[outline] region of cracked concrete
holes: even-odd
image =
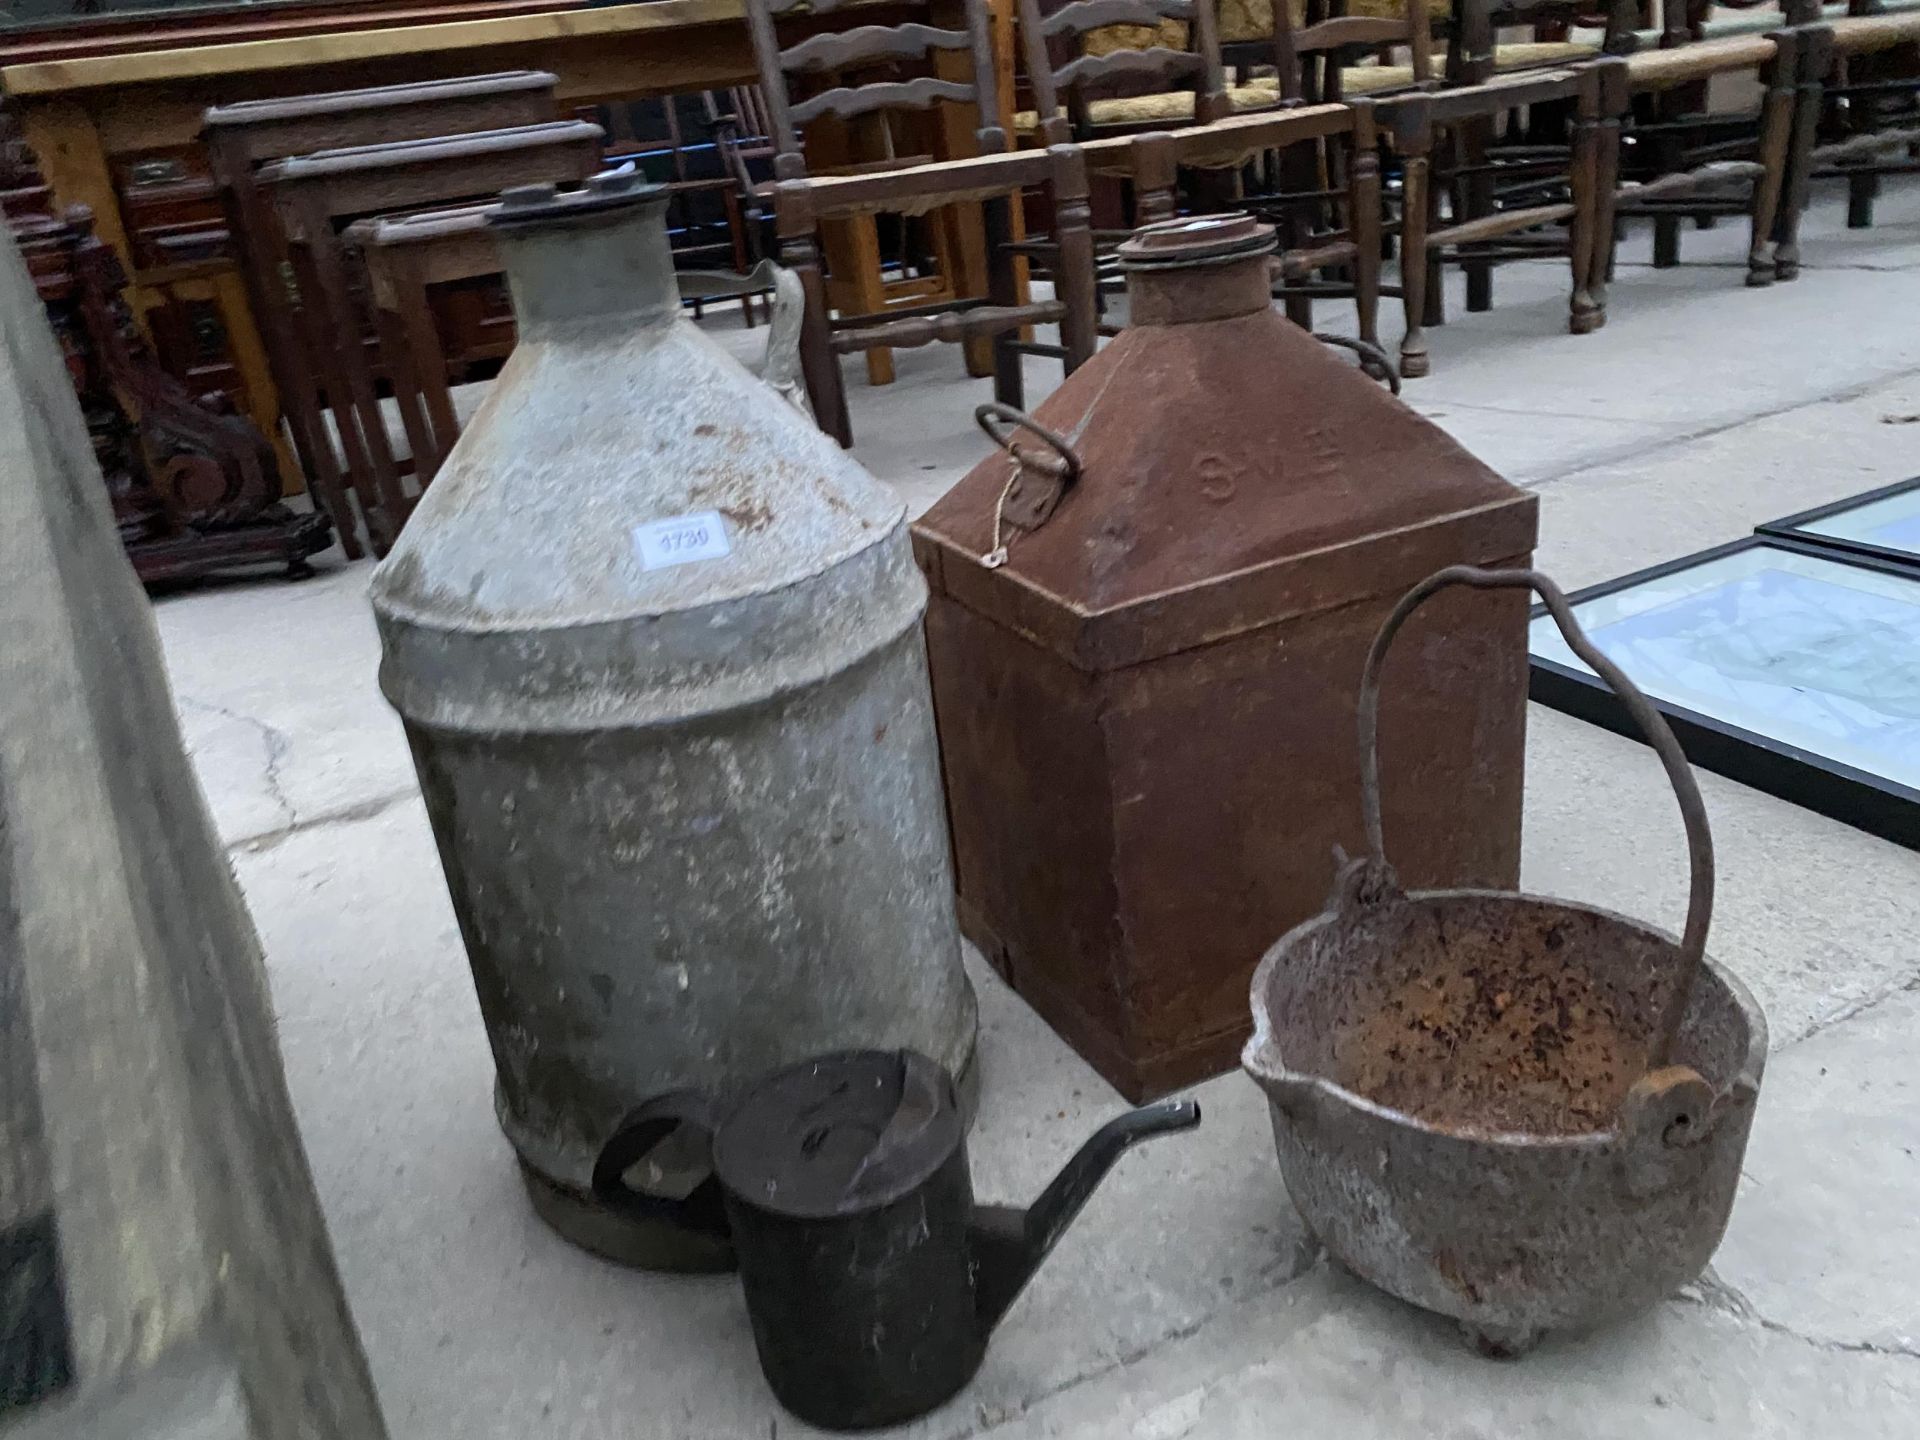
[[[1324,1259],[1286,1201],[1260,1095],[1236,1073],[1197,1087],[1205,1126],[1129,1154],[1007,1318],[974,1385],[906,1433],[914,1440],[1254,1440],[1274,1433],[1407,1438],[1920,1436],[1920,1159],[1920,1103],[1911,1055],[1920,1026],[1919,856],[1710,774],[1701,775],[1721,869],[1711,951],[1746,980],[1767,1007],[1774,1047],[1732,1226],[1710,1272],[1653,1313],[1590,1336],[1559,1336],[1519,1363],[1478,1360],[1447,1324],[1380,1297]],[[705,1440],[810,1435],[766,1396],[732,1282],[626,1273],[571,1250],[530,1215],[490,1109],[491,1062],[401,731],[377,692],[366,565],[333,565],[309,583],[206,587],[157,605],[187,739],[267,949],[288,1074],[346,1281],[396,1437]],[[1560,267],[1522,264],[1499,271],[1493,313],[1453,316],[1432,338],[1436,376],[1407,386],[1406,400],[1543,498],[1541,565],[1571,589],[1733,538],[1765,520],[1920,472],[1920,426],[1887,422],[1920,409],[1920,183],[1891,187],[1873,232],[1844,232],[1829,194],[1805,234],[1807,271],[1793,286],[1742,288],[1739,226],[1686,235],[1684,268],[1651,271],[1640,238],[1626,252],[1605,331],[1566,336]],[[1685,905],[1679,817],[1650,752],[1640,745],[1536,706],[1530,716],[1524,883],[1676,926]],[[1027,1200],[1120,1100],[972,956],[982,1007],[982,1103],[971,1152],[982,1198]],[[937,347],[898,354],[901,381],[886,391],[851,384],[859,455],[921,510],[983,452],[970,412],[987,391]],[[1029,365],[1036,397],[1056,367]],[[747,351],[765,334],[722,332]]]

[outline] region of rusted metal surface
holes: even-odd
[[[1390,616],[1369,655],[1358,709],[1368,854],[1342,868],[1326,911],[1274,944],[1252,982],[1253,1033],[1243,1063],[1270,1099],[1281,1170],[1294,1203],[1317,1236],[1349,1267],[1393,1295],[1459,1319],[1484,1350],[1518,1354],[1550,1329],[1588,1325],[1655,1302],[1700,1272],[1720,1240],[1730,1212],[1766,1054],[1765,1020],[1743,985],[1703,955],[1714,887],[1711,844],[1700,796],[1672,734],[1635,688],[1582,637],[1557,589],[1531,571],[1491,572],[1455,567],[1418,586]],[[1614,686],[1652,741],[1676,787],[1688,836],[1693,885],[1682,940],[1599,908],[1501,890],[1404,891],[1385,858],[1375,738],[1381,665],[1396,629],[1428,596],[1456,583],[1477,588],[1538,587],[1574,649]]]
[[[651,1097],[692,1087],[723,1098],[768,1070],[837,1047],[914,1047],[965,1079],[974,1056],[975,1000],[961,967],[920,623],[926,590],[912,565],[900,501],[682,318],[664,225],[665,192],[599,176],[582,194],[511,192],[498,217],[521,339],[372,586],[383,643],[382,690],[404,718],[494,1052],[498,1113],[540,1213],[575,1241],[619,1258],[675,1267],[726,1261],[709,1236],[653,1233],[603,1209],[588,1190],[595,1156],[623,1117]]]
[[[1266,271],[1273,233],[1240,216],[1158,226],[1130,248],[1131,326],[1039,407],[1032,418],[1078,456],[1078,472],[1038,523],[1026,524],[1025,487],[1054,488],[1040,440],[1018,436],[1024,466],[999,451],[982,462],[915,527],[915,550],[934,591],[927,622],[963,928],[1051,1024],[1133,1099],[1228,1069],[1246,1033],[1245,982],[1271,937],[1320,909],[1331,847],[1360,845],[1359,778],[1348,736],[1362,656],[1393,600],[1416,580],[1453,561],[1522,562],[1534,544],[1537,505],[1271,308]],[[1397,660],[1386,728],[1396,786],[1390,803],[1410,874],[1424,884],[1510,884],[1517,878],[1526,665],[1523,596],[1450,594],[1415,622],[1423,640],[1447,634],[1457,651],[1418,645]]]

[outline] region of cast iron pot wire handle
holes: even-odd
[[[1642,691],[1586,637],[1563,594],[1551,579],[1534,570],[1494,570],[1455,565],[1435,573],[1403,596],[1381,627],[1367,656],[1357,699],[1361,795],[1367,842],[1373,865],[1384,873],[1386,868],[1380,798],[1377,734],[1380,671],[1393,638],[1413,611],[1434,593],[1458,584],[1477,589],[1523,588],[1539,594],[1570,649],[1609,686],[1661,760],[1676,795],[1685,827],[1690,866],[1690,894],[1681,945],[1681,975],[1656,1030],[1648,1064],[1650,1073],[1666,1065],[1702,962],[1712,907],[1715,875],[1712,843],[1704,805],[1688,761],[1670,728]]]
[[[726,1237],[729,1233],[717,1175],[710,1174],[683,1198],[654,1195],[631,1188],[624,1175],[681,1126],[693,1127],[711,1147],[715,1127],[710,1099],[695,1091],[680,1091],[654,1098],[627,1115],[598,1155],[590,1182],[593,1194],[602,1204],[627,1218],[663,1222],[704,1234]]]

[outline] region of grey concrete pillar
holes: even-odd
[[[77,400],[14,242],[0,233],[0,1087],[0,1428],[23,1421],[15,1435],[197,1437],[207,1440],[381,1440],[386,1432],[338,1277],[281,1069],[259,945],[183,750],[148,604],[120,550]]]

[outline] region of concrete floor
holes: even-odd
[[[1557,1338],[1515,1364],[1476,1359],[1447,1325],[1376,1295],[1322,1258],[1294,1215],[1276,1173],[1262,1099],[1238,1073],[1199,1087],[1205,1127],[1129,1155],[1006,1321],[972,1388],[907,1433],[942,1440],[965,1436],[1239,1440],[1268,1437],[1920,1436],[1920,1097],[1912,1055],[1920,1030],[1919,859],[1908,851],[1705,773],[1722,883],[1710,950],[1752,986],[1770,1019],[1774,1048],[1733,1225],[1710,1273],[1650,1314],[1596,1335]],[[158,610],[186,734],[265,943],[292,1087],[344,1276],[397,1440],[545,1437],[729,1440],[805,1433],[764,1391],[733,1282],[626,1273],[552,1237],[528,1210],[490,1110],[490,1059],[401,732],[375,690],[376,645],[362,565],[336,565],[309,583],[216,586],[161,600]],[[1839,195],[1820,194],[1797,284],[1742,289],[1738,227],[1688,235],[1684,268],[1654,273],[1638,236],[1619,271],[1609,328],[1585,339],[1564,334],[1564,279],[1544,264],[1500,271],[1496,309],[1433,332],[1434,378],[1409,384],[1406,399],[1544,500],[1540,564],[1570,589],[1746,533],[1754,523],[1920,471],[1920,186],[1890,193],[1871,232],[1838,229]],[[1535,706],[1528,748],[1525,884],[1677,926],[1685,880],[1678,815],[1648,750]],[[972,1155],[982,1196],[1024,1200],[1121,1100],[978,963],[984,1088]],[[860,456],[921,509],[982,452],[969,412],[987,393],[946,348],[902,354],[898,385],[853,393]]]

